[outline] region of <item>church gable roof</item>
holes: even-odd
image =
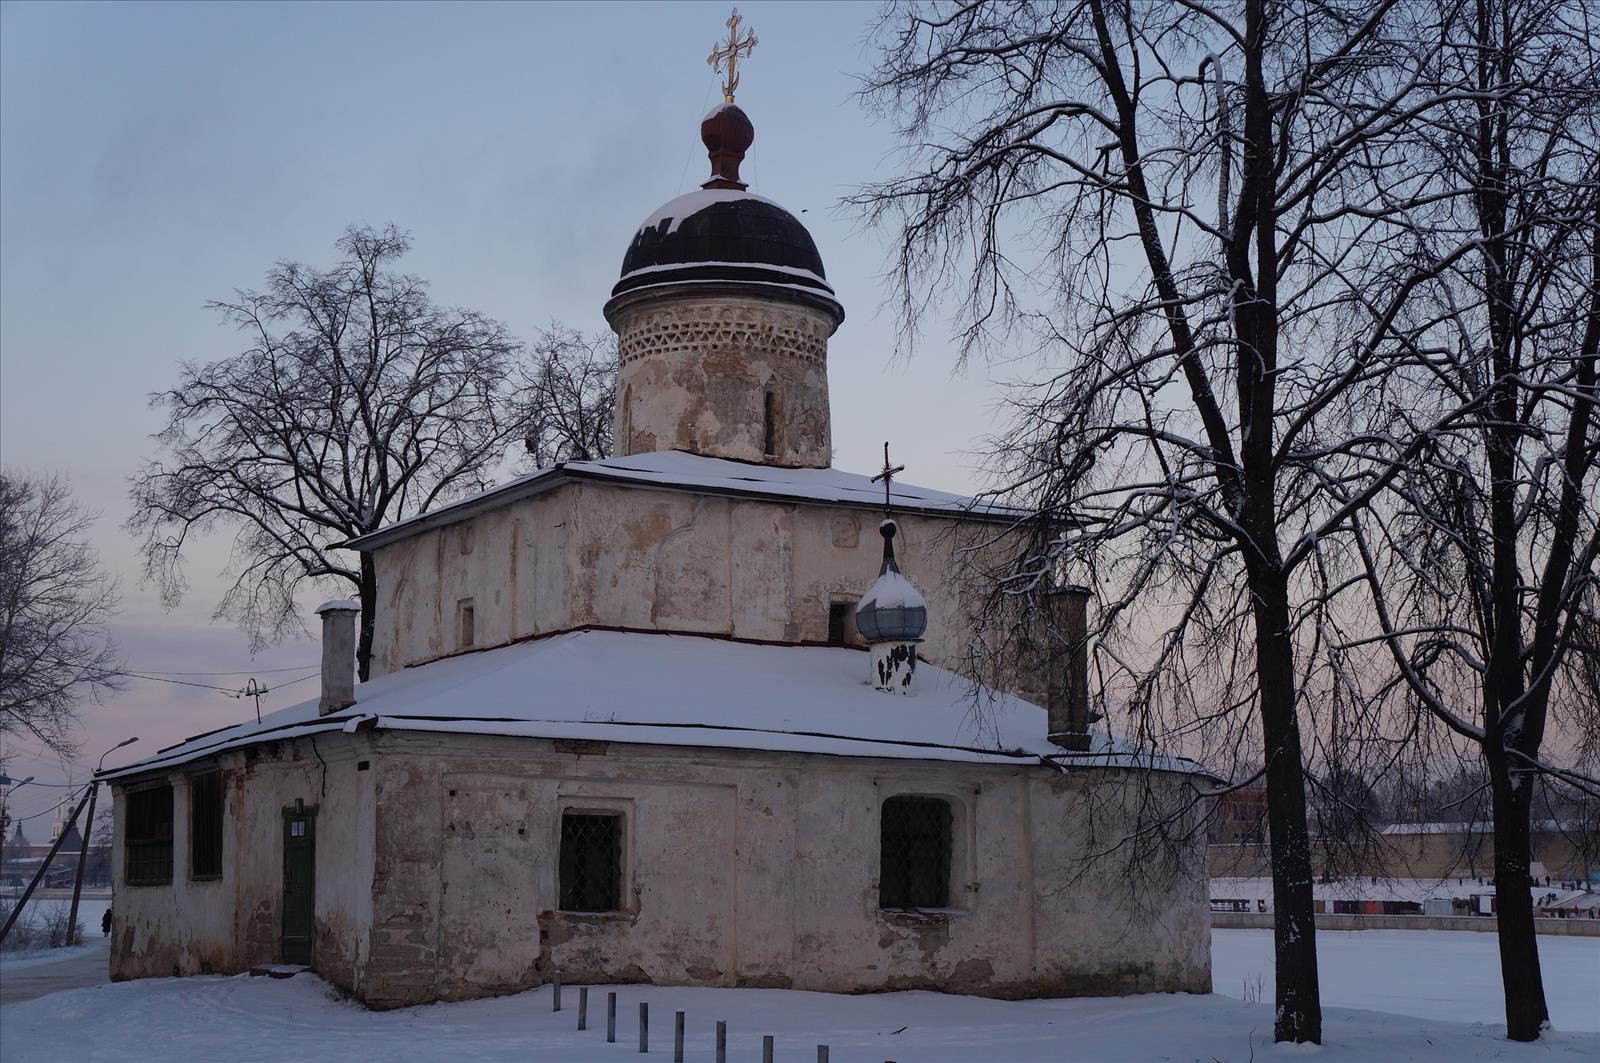
[[[918,667],[916,698],[886,698],[865,682],[861,651],[837,647],[747,643],[715,637],[584,629],[445,659],[382,676],[358,687],[354,707],[319,718],[315,699],[248,723],[193,738],[104,778],[130,777],[250,745],[332,731],[400,730],[993,764],[1115,766],[1198,773],[1205,770],[1182,758],[1141,753],[1100,733],[1088,754],[1068,754],[1047,740],[1045,710],[1015,697],[982,690],[978,699],[964,679],[933,665]]]
[[[366,551],[573,482],[594,482],[773,501],[880,509],[884,506],[883,487],[866,475],[829,468],[791,468],[708,457],[679,451],[660,451],[594,461],[560,463],[514,479],[490,489],[345,542],[344,547]],[[892,486],[891,508],[898,513],[1004,522],[1021,519],[1025,512],[985,500],[895,481]]]

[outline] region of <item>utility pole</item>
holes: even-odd
[[[79,859],[75,874],[74,890],[70,908],[66,944],[71,945],[77,943],[77,916],[84,874],[93,828],[94,808],[98,785],[98,776],[103,768],[104,760],[109,753],[138,741],[138,737],[132,737],[120,743],[103,753],[89,785],[88,813],[82,833],[82,840]]]
[[[85,794],[58,836],[22,896],[18,901],[0,931],[0,944],[3,942],[20,916],[26,904],[41,881],[59,849],[89,800],[93,787],[91,783],[90,792]]]

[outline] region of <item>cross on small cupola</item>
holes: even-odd
[[[904,465],[892,466],[889,455],[889,443],[885,440],[884,447],[884,464],[882,470],[871,479],[873,483],[882,482],[884,489],[884,509],[887,516],[891,508],[891,494],[893,476],[906,470]]]
[[[878,577],[859,600],[856,609],[857,626],[871,650],[871,683],[877,690],[898,694],[912,694],[917,647],[926,630],[928,618],[927,602],[901,571],[895,558],[894,545],[898,525],[891,515],[893,477],[905,467],[892,465],[887,441],[884,445],[884,467],[871,481],[882,482],[884,489],[884,518],[880,523],[880,533],[883,539],[883,556]]]
[[[725,102],[732,104],[739,84],[737,66],[740,59],[749,55],[759,42],[752,31],[747,30],[742,40],[739,36],[738,28],[742,20],[735,7],[725,24],[729,31],[727,42],[717,42],[707,60],[715,73],[722,73],[726,63],[726,75],[723,87]]]

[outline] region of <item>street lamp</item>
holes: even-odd
[[[111,752],[135,743],[139,741],[139,737],[130,737],[107,750],[100,758],[96,771],[97,776],[103,768],[103,763],[105,759]]]
[[[138,737],[129,737],[104,752],[99,759],[94,777],[90,781],[88,812],[81,835],[82,840],[79,859],[75,873],[74,889],[67,927],[68,946],[75,943],[79,902],[87,856],[93,829],[93,818],[98,786],[97,777],[103,769],[104,760],[112,752],[137,742]]]

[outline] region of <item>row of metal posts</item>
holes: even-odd
[[[675,1011],[673,1063],[683,1063],[686,1012]],[[617,995],[616,991],[607,991],[606,1042],[616,1043]],[[638,1036],[638,1053],[648,1053],[648,1003],[641,1001],[639,1005]],[[727,1063],[727,1023],[719,1020],[716,1024],[715,1057],[716,1063]],[[587,1030],[588,1002],[588,986],[578,987],[578,1007],[577,1030]],[[552,1011],[562,1011],[560,975],[552,976]],[[774,1036],[764,1035],[762,1050],[762,1063],[774,1063]],[[829,1045],[816,1045],[816,1063],[829,1063]]]

